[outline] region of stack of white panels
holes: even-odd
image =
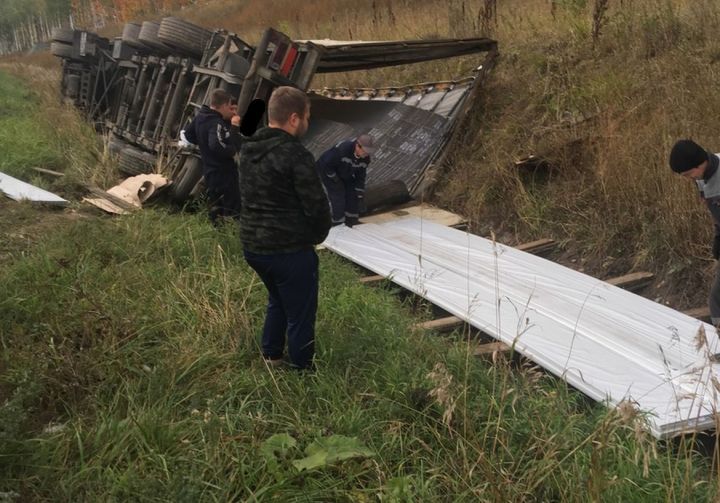
[[[44,203],[62,205],[66,205],[68,201],[54,194],[17,179],[0,171],[0,193],[4,193],[8,197],[17,201],[27,200]]]
[[[385,223],[333,228],[324,245],[331,250],[420,295],[486,333],[512,346],[519,352],[596,400],[615,405],[628,401],[647,414],[649,428],[655,437],[664,438],[688,431],[712,429],[719,399],[715,385],[720,389],[717,365],[712,364],[712,356],[720,351],[718,337],[713,327],[665,306],[547,260],[464,232],[417,218],[409,218]],[[698,350],[704,332],[706,341]]]

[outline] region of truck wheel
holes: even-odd
[[[66,28],[53,28],[51,35],[51,41],[60,42],[68,44],[72,44],[74,40],[74,34],[75,30]]]
[[[171,186],[171,191],[172,197],[175,201],[180,202],[187,200],[195,186],[202,177],[202,163],[200,159],[194,156],[187,156],[183,166]]]
[[[72,58],[73,50],[73,45],[61,42],[53,41],[51,43],[50,50],[51,54],[55,55],[55,56],[68,59]]]
[[[194,56],[201,57],[213,33],[201,27],[175,17],[166,17],[162,19],[158,32],[158,37],[161,41],[170,46],[186,52]]]
[[[143,44],[163,54],[166,54],[170,52],[170,48],[162,42],[158,36],[158,31],[161,24],[147,21],[143,22],[137,38]]]
[[[120,171],[126,174],[131,175],[150,173],[154,171],[156,162],[156,158],[155,155],[145,152],[131,146],[127,146],[120,151],[118,159],[118,167]]]

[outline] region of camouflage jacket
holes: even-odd
[[[327,236],[331,224],[330,209],[328,199],[315,168],[315,162],[311,153],[300,143],[299,139],[280,129],[274,128],[262,128],[242,143],[240,163],[240,186],[243,209],[240,220],[240,234],[245,249],[254,253],[265,254],[286,253],[303,250],[322,242]]]

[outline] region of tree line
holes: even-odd
[[[27,50],[37,43],[49,40],[53,29],[62,27],[95,31],[113,23],[120,23],[153,15],[159,12],[168,12],[194,2],[197,0],[0,0],[0,55]]]

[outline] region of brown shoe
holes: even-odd
[[[271,368],[281,368],[286,366],[286,361],[282,358],[273,359],[269,358],[264,358],[264,362]]]

